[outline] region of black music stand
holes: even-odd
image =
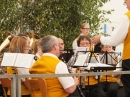
[[[80,52],[85,53],[89,53],[89,57],[87,61],[87,58],[86,61],[84,63],[88,64],[86,63],[91,63],[91,61],[93,56],[98,64],[99,62],[98,58],[97,60],[97,54],[96,56],[95,52],[91,51],[80,51],[76,53],[75,58],[76,56],[75,60],[75,62],[77,57],[79,53]],[[74,63],[72,67],[75,68],[84,67],[88,67],[89,64],[88,65],[76,66],[75,67]],[[89,75],[88,77],[88,91],[87,92],[89,97]],[[84,86],[81,82],[82,89],[85,88],[85,83]],[[88,72],[90,72],[90,70],[84,69]],[[80,83],[81,81],[81,76],[80,78]]]
[[[118,61],[118,60],[116,60],[118,58],[119,55],[115,55],[115,53],[111,52],[110,53],[106,52],[103,54],[103,56],[102,56],[100,61],[102,61],[104,63],[108,65],[111,65],[111,67],[91,67],[91,70],[95,71],[95,72],[100,72],[100,71],[103,71],[106,70],[106,73],[108,70],[116,70],[116,68],[118,68],[118,67],[115,66],[119,63],[121,60]],[[98,75],[98,86],[100,88],[100,75]],[[107,82],[107,75],[106,75],[106,82]],[[112,56],[112,53],[114,54],[114,56]],[[109,58],[111,58],[111,60]],[[119,68],[121,68],[119,67]],[[114,57],[115,56],[115,57]]]
[[[74,54],[74,58],[75,57],[73,61],[73,63],[75,63],[78,57],[78,55],[81,55],[79,53],[85,54],[90,51],[87,50],[90,48],[84,47],[79,47],[75,50],[77,50],[76,54]],[[88,67],[84,65],[80,66],[82,65],[78,66],[76,65],[75,67],[75,64],[73,64],[70,66],[74,68],[83,67]],[[81,50],[78,49],[82,48],[81,49]],[[85,60],[84,64],[86,62]],[[82,52],[82,50],[83,50],[83,51]]]

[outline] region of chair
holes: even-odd
[[[7,78],[2,78],[0,79],[1,83],[4,93],[4,97],[7,97],[7,92],[6,88],[11,88],[11,80]]]
[[[31,97],[35,97],[34,94],[34,92],[32,91],[36,90],[40,90],[41,91],[42,97],[48,97],[47,94],[47,88],[45,79],[41,78],[38,78],[38,80],[36,79],[30,79],[26,78],[26,85],[29,91],[30,91]]]

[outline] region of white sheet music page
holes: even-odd
[[[1,66],[14,66],[17,55],[17,53],[4,53],[4,55],[2,61]]]
[[[95,67],[113,67],[113,66],[101,63],[88,63],[88,67],[85,69],[90,70],[90,68]]]
[[[78,50],[79,52],[82,51],[89,51],[89,47],[77,47],[76,49],[76,53]]]
[[[17,58],[15,63],[15,67],[29,68],[32,66],[34,58],[34,55],[32,54],[26,54],[18,53]]]
[[[84,54],[78,55],[77,59],[74,65],[75,66],[84,66],[84,62],[85,63],[87,58],[88,58],[89,53]]]

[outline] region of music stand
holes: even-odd
[[[75,66],[75,64],[74,63],[72,67],[77,68],[77,67],[88,67],[89,63],[99,63],[99,59],[98,59],[98,56],[93,51],[86,50],[86,51],[77,51],[77,53],[75,55],[76,58],[75,59],[76,61],[75,62],[78,60],[79,56],[83,56],[83,57],[81,57],[81,60],[84,60],[82,65],[78,66],[78,64]],[[88,76],[88,95],[89,95],[89,76]],[[83,84],[81,83],[82,88],[85,88],[85,84]],[[84,55],[79,55],[79,53],[81,52],[81,53],[84,53]],[[89,72],[90,70],[84,69]],[[81,82],[81,77],[80,77],[80,82]],[[88,54],[87,54],[88,53]],[[86,54],[86,55],[85,54]],[[83,59],[84,58],[84,59]],[[77,60],[76,59],[77,59]]]
[[[119,55],[115,55],[117,54],[115,52],[111,52],[107,53],[109,52],[102,53],[101,51],[102,55],[103,56],[98,55],[100,56],[100,62],[102,63],[104,63],[111,66],[109,67],[105,66],[107,67],[91,67],[91,71],[92,70],[96,72],[99,72],[105,70],[106,70],[106,72],[109,70],[116,70],[116,66],[120,61],[117,60],[117,59]],[[98,75],[98,86],[99,88],[100,80],[100,75]],[[106,83],[107,81],[107,74],[106,76]],[[113,55],[114,55],[114,56],[113,57]]]
[[[73,57],[74,57],[72,61],[74,63],[70,65],[72,66],[71,67],[75,68],[82,67],[86,67],[85,63],[88,56],[88,52],[87,54],[89,48],[87,47],[77,47],[76,50],[76,52]],[[76,64],[75,65],[75,63],[76,63]],[[82,64],[81,65],[81,63],[82,63]]]

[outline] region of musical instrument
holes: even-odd
[[[74,65],[76,57],[77,56],[73,55],[66,64],[68,68]]]
[[[32,32],[28,33],[29,37],[31,37],[30,42],[30,44],[31,50],[33,50],[34,41],[37,39],[40,39],[40,36],[37,35],[33,32]]]
[[[9,35],[3,42],[0,46],[0,51],[1,53],[3,49],[9,45],[10,41],[9,39],[13,36],[11,35]]]
[[[65,64],[66,62],[62,54],[60,54],[59,59],[63,61]]]

